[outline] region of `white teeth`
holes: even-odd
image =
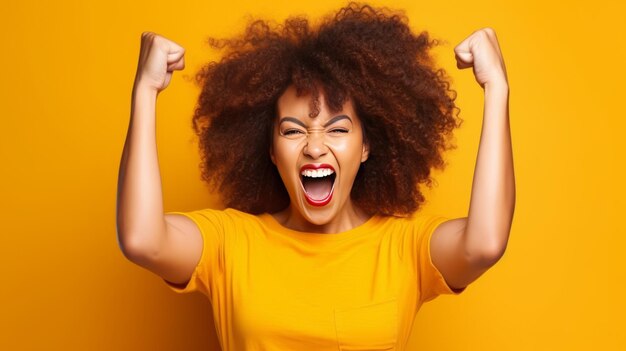
[[[301,171],[301,175],[308,177],[318,178],[319,177],[324,177],[332,174],[335,172],[331,169],[327,168],[324,168],[320,169],[308,169]]]

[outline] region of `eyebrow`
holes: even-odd
[[[352,124],[352,120],[349,116],[345,115],[339,115],[332,118],[323,125],[324,128],[329,126],[338,121],[344,119],[348,119]],[[304,128],[306,128],[306,126],[303,122],[296,118],[292,117],[282,117],[279,124],[281,124],[284,122],[291,122],[299,125],[303,127]]]

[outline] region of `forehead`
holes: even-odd
[[[313,95],[309,94],[298,96],[294,86],[289,86],[283,94],[279,98],[277,102],[277,109],[278,119],[288,116],[303,120],[307,120],[323,122],[339,114],[344,114],[350,116],[354,121],[357,117],[352,102],[349,98],[340,111],[331,112],[326,105],[324,92],[321,88],[320,90],[317,104],[319,104],[319,115],[312,117],[310,116],[314,105]]]

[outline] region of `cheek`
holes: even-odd
[[[360,160],[363,147],[362,140],[360,137],[355,136],[354,138],[340,138],[334,139],[329,141],[328,145],[333,149],[338,156],[347,160],[358,159]]]
[[[285,138],[276,140],[273,144],[273,159],[276,166],[280,169],[287,169],[293,167],[299,156],[301,152],[301,142],[297,140],[286,140]]]

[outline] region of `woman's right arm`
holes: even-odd
[[[189,218],[179,215],[164,215],[161,184],[156,145],[156,101],[159,93],[167,87],[174,70],[184,70],[184,49],[177,44],[154,33],[146,32],[142,34],[139,62],[132,93],[131,114],[130,121],[119,170],[116,214],[118,243],[125,256],[131,261],[153,272],[168,281],[175,283],[183,283],[187,282],[200,258],[203,242],[199,228]]]

